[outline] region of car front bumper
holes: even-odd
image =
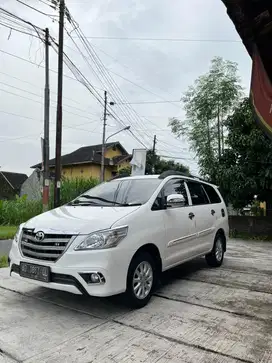
[[[119,248],[105,250],[87,251],[74,251],[72,247],[64,253],[59,260],[53,263],[51,262],[29,258],[23,256],[17,243],[13,242],[9,256],[10,264],[10,275],[19,279],[25,281],[41,286],[53,289],[65,291],[76,294],[84,294],[99,297],[105,297],[115,295],[124,292],[126,288],[127,272],[130,260],[126,258],[127,254],[122,252]],[[20,262],[32,263],[33,264],[50,267],[50,277],[49,282],[44,282],[31,279],[20,276]],[[98,273],[104,277],[99,283],[88,283],[82,276],[92,273]]]

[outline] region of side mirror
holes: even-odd
[[[185,200],[184,196],[180,194],[172,194],[168,196],[167,195],[166,207],[169,208],[176,208],[185,206],[186,201]]]

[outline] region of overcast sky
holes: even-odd
[[[240,40],[228,16],[221,0],[103,0],[67,0],[66,5],[86,36],[95,37],[164,38],[187,39],[196,41],[157,41],[153,40],[89,39],[99,57],[122,92],[122,101],[127,102],[177,101],[198,76],[208,71],[211,59],[215,56],[220,56],[238,63],[243,86],[248,93],[251,70],[251,61],[241,42],[209,42],[196,40],[225,40],[236,41]],[[41,151],[40,140],[43,128],[44,47],[40,40],[8,29],[0,26],[0,128],[0,164],[1,170],[30,173],[30,166],[41,161]],[[145,146],[151,147],[153,135],[156,134],[158,139],[157,149],[159,154],[184,158],[176,160],[190,167],[192,172],[197,173],[197,163],[185,140],[176,140],[167,129],[168,118],[174,116],[182,119],[184,115],[181,103],[168,103],[139,104],[127,106],[114,106],[114,111],[124,123],[132,125],[132,130]],[[83,146],[101,143],[102,133],[102,107],[81,84],[64,76],[63,155]],[[30,9],[14,0],[0,0],[2,7],[44,28],[48,27],[52,36],[57,39],[57,24],[49,18]],[[105,87],[76,50],[76,45],[65,35],[65,50],[71,59],[91,82],[102,96]],[[56,107],[56,73],[50,72],[51,93],[50,154],[54,158]],[[123,132],[111,140],[119,140],[130,153],[133,148],[144,147],[127,133]],[[46,5],[49,0],[23,0],[43,12],[58,15]],[[108,117],[107,136],[119,130],[122,126],[112,118]],[[50,69],[57,71],[57,58],[52,48],[50,59]],[[83,49],[77,35],[72,31],[75,42]],[[116,94],[110,92],[109,101],[116,101]],[[65,75],[73,77],[71,73],[65,66]],[[66,21],[67,29],[72,30],[71,25]],[[17,59],[6,52],[25,59]]]

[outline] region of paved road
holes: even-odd
[[[203,259],[194,261],[164,275],[162,285],[148,306],[138,311],[131,311],[120,305],[117,299],[97,299],[83,297],[37,287],[34,285],[9,278],[7,269],[0,270],[0,362],[11,363],[19,362],[32,363],[85,363],[89,362],[102,363],[130,363],[134,362],[159,363],[233,363],[237,362],[250,363],[272,363],[272,244],[255,242],[231,241],[224,265],[219,269],[208,269]]]
[[[11,248],[12,242],[12,240],[0,240],[0,256],[8,255]]]

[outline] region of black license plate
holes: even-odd
[[[29,263],[21,262],[20,265],[20,276],[44,282],[49,282],[50,280],[50,267],[46,266],[43,266]]]

